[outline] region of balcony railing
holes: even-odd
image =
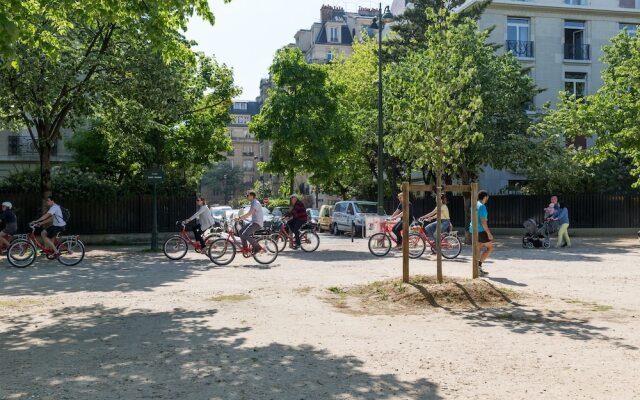
[[[31,137],[25,136],[18,136],[12,135],[8,137],[8,156],[15,156],[39,157],[39,152],[32,140]],[[51,151],[51,156],[58,156],[58,147],[55,143]]]
[[[530,41],[526,41],[506,40],[506,47],[507,51],[511,51],[515,57],[522,58],[534,58],[534,43]]]
[[[242,155],[245,156],[254,156],[254,152],[252,151],[250,152],[242,152]]]
[[[578,45],[570,44],[565,43],[564,54],[564,59],[569,60],[590,60],[590,45],[586,44],[582,44]]]

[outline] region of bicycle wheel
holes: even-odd
[[[213,241],[207,250],[207,254],[211,260],[213,262],[217,265],[227,265],[232,262],[235,257],[236,253],[236,248],[231,242],[224,238],[220,238]]]
[[[441,249],[443,257],[447,259],[453,259],[457,257],[460,253],[462,247],[459,239],[455,236],[444,236],[441,240]]]
[[[305,231],[300,233],[301,245],[302,250],[306,252],[312,252],[316,250],[319,246],[320,241],[319,237],[315,232],[311,231]]]
[[[179,260],[183,258],[186,254],[188,250],[188,245],[185,239],[178,235],[174,235],[165,241],[163,248],[163,251],[166,257],[172,260]]]
[[[278,250],[278,252],[283,252],[286,247],[288,240],[284,234],[280,233],[275,233],[270,236],[270,239],[274,241],[276,243]]]
[[[253,257],[258,263],[263,264],[269,264],[273,262],[277,257],[279,252],[277,243],[272,239],[266,237],[262,237],[256,240],[257,244],[262,247],[262,250],[254,253]]]
[[[392,245],[391,240],[387,234],[383,233],[377,233],[372,235],[368,243],[369,251],[375,256],[380,257],[384,256],[388,254],[390,250]]]
[[[36,257],[36,250],[33,244],[26,240],[14,240],[11,244],[7,252],[7,257],[10,264],[15,267],[20,268],[24,268],[32,264]]]
[[[425,252],[426,246],[424,239],[418,234],[414,233],[409,235],[409,258],[419,258]]]
[[[82,261],[85,255],[85,246],[81,241],[77,239],[72,239],[70,238],[65,240],[58,244],[57,248],[59,253],[58,261],[66,266],[72,266],[76,265]]]

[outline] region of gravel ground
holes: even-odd
[[[398,252],[379,260],[368,253],[366,241],[322,235],[319,251],[309,254],[287,250],[268,268],[238,256],[229,267],[217,267],[199,254],[190,253],[184,261],[174,262],[140,248],[91,248],[81,266],[67,267],[41,259],[25,270],[10,268],[5,259],[0,269],[0,399],[522,399],[640,399],[640,244],[637,239],[575,238],[573,249],[522,249],[516,237],[499,237],[486,281],[497,287],[512,289],[524,295],[517,305],[502,309],[475,309],[470,297],[470,311],[452,311],[440,306],[406,313],[359,313],[334,306],[328,287],[343,287],[401,276],[401,258]],[[445,276],[470,277],[469,248],[457,260],[444,262]],[[411,274],[434,274],[435,256],[411,261]]]

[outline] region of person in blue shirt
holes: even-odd
[[[489,196],[486,191],[480,191],[478,194],[478,200],[476,206],[477,210],[478,226],[478,240],[480,257],[479,261],[480,273],[483,276],[488,274],[482,267],[483,264],[491,254],[493,250],[493,236],[488,226],[488,212],[486,206]],[[473,221],[471,221],[469,228],[469,232],[473,232]],[[485,248],[484,253],[481,249]]]
[[[569,218],[568,211],[564,204],[558,203],[558,208],[554,214],[553,219],[557,221],[560,226],[558,233],[558,238],[556,248],[563,247],[571,247],[571,242],[570,238],[568,234],[569,222]]]

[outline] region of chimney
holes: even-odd
[[[324,23],[331,21],[344,16],[344,9],[340,7],[335,7],[328,5],[323,5],[321,8],[321,22]]]

